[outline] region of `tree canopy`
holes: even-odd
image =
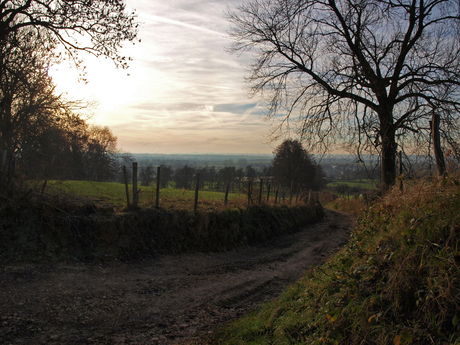
[[[459,2],[450,0],[247,0],[234,11],[227,13],[233,27],[230,33],[233,41],[230,50],[234,52],[252,51],[255,56],[247,77],[253,95],[260,94],[267,102],[269,111],[267,117],[276,123],[271,136],[277,138],[293,131],[312,148],[325,151],[336,145],[348,146],[358,153],[378,153],[381,158],[383,187],[387,188],[394,184],[396,175],[395,162],[398,148],[415,149],[420,142],[424,144],[430,140],[429,122],[434,115],[441,115],[441,132],[444,142],[454,148],[458,139],[460,100],[460,79]]]
[[[282,142],[274,151],[275,156],[272,165],[274,178],[275,182],[289,189],[294,182],[295,188],[306,189],[316,189],[320,187],[315,185],[317,170],[316,164],[308,153],[303,147],[301,141],[289,139]]]
[[[104,56],[113,60],[119,67],[127,67],[127,58],[118,53],[122,43],[126,41],[132,41],[136,39],[138,25],[135,21],[135,12],[127,13],[125,4],[120,0],[47,0],[43,1],[35,0],[0,0],[0,45],[4,45],[9,35],[27,27],[45,31],[51,39],[61,44],[67,51],[75,62],[79,63],[77,56],[79,51],[84,51],[97,56]]]

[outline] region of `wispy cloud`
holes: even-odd
[[[227,53],[224,48],[230,44],[226,36],[229,24],[222,15],[227,7],[235,7],[242,0],[171,0],[166,2],[162,0],[126,0],[127,6],[136,10],[141,27],[139,32],[140,44],[126,46],[123,51],[134,59],[128,71],[115,70],[104,61],[88,64],[89,87],[102,104],[94,117],[94,121],[110,126],[118,138],[119,146],[125,150],[133,152],[185,153],[190,152],[260,152],[271,153],[273,149],[267,142],[268,124],[262,120],[265,110],[258,103],[248,99],[244,91],[244,66],[249,60]]]
[[[187,29],[190,29],[199,31],[204,32],[208,34],[211,34],[216,35],[221,37],[226,35],[226,33],[217,31],[211,30],[205,27],[203,27],[185,22],[180,21],[168,18],[146,13],[141,13],[139,16],[140,21],[145,20],[151,22],[158,22],[175,25],[183,27]]]

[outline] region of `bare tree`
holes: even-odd
[[[385,190],[394,184],[396,175],[396,153],[399,145],[411,149],[421,140],[429,140],[429,122],[434,111],[441,116],[442,132],[446,137],[445,143],[456,143],[448,138],[458,128],[460,71],[459,6],[458,1],[444,0],[247,0],[234,11],[229,11],[227,15],[233,26],[230,33],[233,42],[229,49],[234,52],[254,51],[255,57],[247,78],[252,95],[260,94],[267,102],[269,110],[267,117],[275,122],[271,138],[283,136],[293,130],[313,149],[326,151],[337,145],[349,145],[358,153],[380,153],[382,169],[382,186]]]
[[[45,30],[53,39],[64,47],[76,63],[79,64],[78,51],[84,51],[97,56],[104,56],[113,60],[117,66],[127,67],[127,58],[119,54],[119,49],[124,41],[135,41],[137,34],[137,24],[135,20],[135,13],[127,13],[125,4],[120,0],[46,0],[42,1],[36,0],[0,0],[0,45],[4,45],[10,35],[25,27]]]

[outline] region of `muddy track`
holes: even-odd
[[[0,344],[183,344],[198,340],[219,325],[255,309],[262,302],[275,298],[288,286],[300,278],[308,267],[319,264],[332,252],[347,242],[354,220],[352,216],[330,211],[324,220],[295,234],[283,236],[262,246],[249,247],[222,253],[205,253],[159,256],[145,261],[132,263],[110,262],[99,264],[24,265],[20,264],[0,268]]]

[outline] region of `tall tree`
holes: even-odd
[[[248,0],[236,10],[227,14],[233,24],[231,52],[254,51],[255,59],[247,79],[251,87],[251,95],[262,94],[268,102],[268,118],[282,119],[272,131],[273,138],[285,135],[286,131],[294,130],[311,146],[326,151],[337,144],[350,144],[357,153],[380,152],[382,168],[382,185],[385,190],[394,183],[396,175],[395,162],[398,145],[410,147],[420,139],[429,140],[429,121],[433,113],[441,115],[445,143],[456,143],[448,137],[458,132],[458,118],[460,107],[460,83],[459,2],[451,0]]]
[[[306,150],[303,147],[301,141],[289,139],[282,142],[273,152],[275,155],[272,166],[274,179],[279,185],[290,188],[292,183],[302,189],[317,189],[321,186],[315,186],[316,176],[317,169],[313,160]]]
[[[45,123],[51,121],[55,112],[66,108],[61,98],[54,93],[54,86],[51,79],[47,73],[47,61],[53,60],[53,55],[49,52],[53,47],[42,33],[27,29],[23,29],[10,35],[8,41],[0,46],[0,149],[8,149],[11,154],[18,150],[24,141],[30,140],[30,136],[36,136]]]

